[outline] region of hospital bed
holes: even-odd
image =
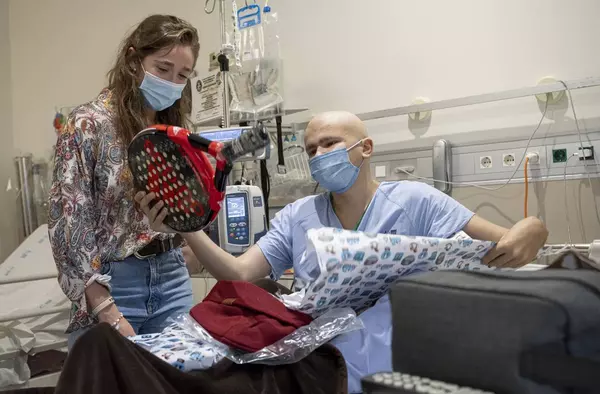
[[[56,279],[56,271],[49,242],[46,225],[42,225],[25,240],[0,266],[0,391],[10,388],[37,387],[55,386],[60,372],[31,377],[37,372],[29,368],[28,363],[33,358],[43,367],[34,369],[44,369],[45,356],[55,365],[61,354],[66,357],[67,336],[64,332],[68,324],[70,303],[61,290]],[[577,245],[576,249],[584,254],[588,251],[589,245]],[[536,267],[532,265],[528,269],[540,269],[543,265]],[[202,293],[208,292],[210,286],[206,287]],[[555,245],[559,250],[562,245]]]
[[[55,367],[66,355],[67,336],[65,332],[68,322],[71,303],[62,292],[56,279],[57,274],[49,242],[47,225],[42,225],[29,236],[0,266],[0,391],[10,388],[53,386],[58,379],[59,372],[40,376],[34,376],[51,366]]]

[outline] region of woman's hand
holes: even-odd
[[[167,211],[164,207],[164,203],[161,201],[156,202],[151,208],[150,203],[155,200],[156,197],[154,193],[145,194],[142,190],[135,195],[135,201],[139,204],[142,211],[148,218],[151,227],[154,231],[164,233],[175,233],[175,231],[163,223],[163,222],[167,215]]]
[[[137,335],[129,322],[122,316],[119,320],[120,314],[118,309],[114,303],[111,306],[102,311],[98,315],[98,321],[106,323],[113,325],[117,320],[119,321],[118,325],[119,327],[118,332],[122,335],[126,337]]]
[[[133,328],[129,322],[128,322],[124,317],[120,319],[119,324],[119,328],[118,330],[120,334],[126,337],[135,336],[136,334]]]

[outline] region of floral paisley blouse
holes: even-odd
[[[73,110],[57,140],[52,184],[49,197],[49,235],[54,258],[58,271],[58,280],[63,291],[73,303],[68,333],[93,324],[94,320],[88,311],[84,289],[95,281],[109,287],[110,277],[99,273],[102,263],[121,261],[146,245],[155,237],[167,237],[152,231],[146,217],[136,208],[133,197],[135,193],[132,178],[127,162],[127,152],[117,138],[110,91],[104,89],[96,99]]]

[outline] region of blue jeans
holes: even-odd
[[[188,313],[192,306],[193,300],[191,283],[181,249],[172,250],[143,260],[131,256],[122,261],[103,263],[101,273],[111,275],[111,295],[114,299],[117,307],[131,325],[137,334],[159,333],[170,324],[168,319],[183,313]],[[76,339],[87,330],[83,329],[70,333],[67,347],[71,348]]]

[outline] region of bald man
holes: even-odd
[[[472,238],[497,242],[497,246],[485,258],[484,263],[497,267],[519,267],[531,262],[545,242],[548,233],[542,222],[535,218],[524,219],[509,230],[493,224],[479,217],[450,197],[423,183],[417,182],[377,182],[372,176],[369,162],[373,152],[373,142],[368,136],[365,125],[355,115],[345,112],[329,112],[317,116],[309,123],[305,135],[305,145],[313,178],[329,192],[320,195],[306,197],[284,207],[272,221],[270,231],[245,253],[238,257],[233,257],[218,247],[202,232],[182,235],[205,268],[217,279],[252,281],[269,275],[276,280],[289,268],[294,268],[297,275],[302,271],[301,259],[306,248],[306,232],[313,228],[330,227],[378,233],[393,233],[416,236],[447,238],[463,230]],[[361,392],[360,378],[371,373],[391,370],[391,316],[388,297],[384,296],[370,309],[359,315],[366,328],[337,337],[332,342],[342,353],[347,363],[349,391],[353,393]],[[155,196],[139,193],[136,198],[156,231],[173,232],[162,223],[167,213],[159,203],[149,210],[149,205]]]

